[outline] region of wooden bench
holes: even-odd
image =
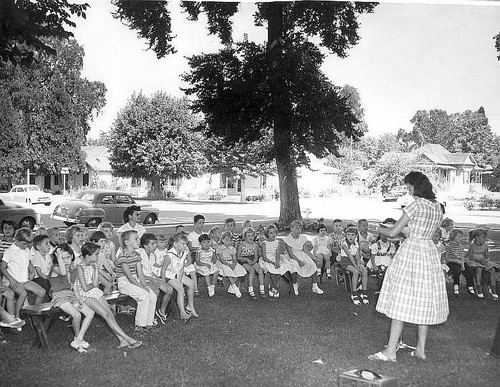
[[[31,347],[41,348],[50,351],[51,349],[51,344],[48,336],[48,332],[53,324],[55,318],[64,312],[59,308],[52,307],[51,303],[44,303],[37,305],[30,305],[26,306],[21,309],[21,314],[26,316],[31,326],[35,333],[35,338]],[[106,297],[109,304],[122,304],[133,299],[129,296],[114,292]]]

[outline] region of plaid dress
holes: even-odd
[[[394,257],[391,266],[387,269],[376,310],[387,315],[389,318],[420,325],[433,325],[445,322],[449,312],[447,295],[445,285],[445,279],[441,266],[440,257],[436,247],[431,238],[440,224],[443,215],[439,203],[430,201],[422,198],[417,198],[414,202],[407,206],[403,210],[409,218],[408,226],[410,231],[408,238],[404,240]]]

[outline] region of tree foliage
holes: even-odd
[[[500,53],[500,33],[498,34],[493,38],[495,41],[495,46],[498,53]],[[500,60],[500,55],[497,56],[498,60]]]
[[[189,61],[192,71],[184,77],[192,86],[186,93],[196,95],[198,99],[194,103],[195,111],[203,113],[206,121],[207,135],[218,137],[231,144],[248,144],[258,140],[262,130],[272,130],[273,138],[272,156],[276,161],[280,185],[280,220],[286,224],[301,216],[298,195],[296,167],[308,163],[307,152],[322,157],[337,149],[340,132],[348,133],[353,137],[360,137],[363,131],[356,127],[358,121],[344,98],[339,95],[339,89],[332,85],[320,71],[323,55],[318,47],[309,38],[317,38],[320,46],[341,57],[345,57],[349,48],[359,41],[357,18],[360,14],[373,11],[376,3],[332,2],[284,2],[258,3],[254,22],[258,27],[267,24],[268,37],[266,46],[245,42],[229,46],[232,40],[232,23],[230,19],[238,10],[237,3],[183,2],[182,6],[192,20],[196,20],[201,13],[207,14],[209,33],[216,34],[227,47],[219,53],[194,56]],[[164,17],[130,5],[125,1],[118,1],[119,17],[146,37],[159,58],[172,51],[168,8],[165,4]],[[161,34],[148,35],[148,31],[159,29],[163,29]]]
[[[190,112],[187,99],[175,98],[159,91],[150,97],[146,97],[141,93],[132,95],[124,109],[119,113],[112,126],[108,139],[108,145],[111,151],[110,162],[115,173],[120,176],[129,177],[141,177],[155,181],[155,194],[160,196],[160,183],[168,179],[187,178],[196,176],[206,167],[203,138],[193,130],[199,125],[199,119]]]
[[[56,41],[72,37],[73,33],[65,29],[77,26],[71,19],[72,14],[85,18],[85,14],[88,4],[84,3],[72,3],[66,0],[39,0],[35,1],[25,0],[1,0],[0,5],[0,68],[9,63],[15,65],[28,66],[36,56],[37,51],[55,56],[57,48],[50,44]],[[58,39],[44,39],[51,37]]]
[[[81,77],[84,53],[83,48],[73,40],[60,41],[54,38],[44,39],[45,45],[56,48],[56,55],[50,55],[42,51],[35,54],[33,63],[24,67],[7,64],[3,70],[7,76],[0,80],[0,88],[2,95],[0,101],[2,120],[12,129],[10,135],[5,137],[0,144],[5,163],[10,166],[0,170],[12,178],[23,174],[23,169],[27,168],[38,173],[57,173],[61,167],[70,167],[73,171],[81,170],[84,166],[84,157],[80,148],[84,143],[86,136],[90,129],[89,122],[97,112],[101,110],[105,103],[105,86],[100,82],[93,82]]]
[[[451,152],[455,152],[472,153],[480,164],[489,164],[493,162],[492,156],[498,152],[493,145],[497,142],[497,136],[492,131],[489,125],[484,108],[481,107],[476,111],[467,110],[467,111],[449,114],[445,111],[438,109],[434,109],[430,111],[418,111],[412,119],[413,129],[411,133],[406,133],[402,130],[398,135],[399,138],[405,138],[413,140],[419,146],[428,143],[433,143],[440,144],[445,148]]]
[[[404,178],[410,171],[414,170],[418,156],[413,153],[389,152],[382,156],[381,158],[374,168],[374,172],[369,183],[370,187],[380,189],[382,193],[384,193],[394,186],[403,184]]]

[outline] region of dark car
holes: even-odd
[[[67,225],[83,224],[89,227],[96,227],[103,222],[110,222],[116,225],[123,225],[123,213],[126,208],[132,205],[138,205],[128,193],[118,191],[102,190],[87,190],[79,193],[75,199],[67,201],[55,207],[51,218],[62,221]],[[141,205],[141,222],[144,224],[155,224],[159,218],[159,210],[150,206]]]
[[[8,202],[4,203],[0,198],[0,225],[3,220],[11,220],[17,223],[19,227],[27,227],[33,229],[35,225],[40,224],[41,214],[37,211],[32,208],[21,205]]]

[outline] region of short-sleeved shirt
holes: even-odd
[[[44,256],[37,250],[33,248],[32,253],[32,263],[34,267],[39,267],[42,274],[47,275],[49,274],[51,266],[52,266],[52,260],[50,254],[48,254]],[[38,274],[35,275],[38,277]]]
[[[144,248],[140,248],[136,251],[140,254],[141,258],[141,262],[144,275],[149,277],[153,276],[154,265],[156,261],[156,257],[154,252],[148,255]]]
[[[143,234],[147,232],[146,231],[145,227],[138,223],[133,227],[131,226],[129,222],[127,222],[118,229],[116,233],[119,235],[123,234],[126,231],[134,230],[135,231],[138,233],[139,238],[142,237]]]
[[[191,247],[196,250],[199,249],[200,245],[198,238],[202,235],[193,230],[193,231],[188,234],[187,236],[188,240],[191,244]]]
[[[155,252],[155,265],[157,266],[153,266],[153,274],[159,277],[160,277],[161,272],[161,268],[165,257],[168,253],[168,249],[156,249]]]
[[[369,253],[371,249],[371,245],[375,242],[376,238],[375,237],[372,233],[368,232],[367,233],[366,237],[363,237],[358,231],[358,238],[359,246],[361,250],[361,253]]]
[[[464,264],[464,249],[462,245],[454,241],[450,241],[445,247],[445,253],[446,251],[445,259],[446,263],[456,263],[462,265]]]
[[[140,254],[136,250],[132,253],[127,255],[124,251],[117,257],[115,273],[117,278],[125,276],[125,274],[122,268],[122,264],[128,264],[130,272],[133,276],[137,276],[137,263],[142,261]]]
[[[181,270],[184,266],[184,264],[186,257],[189,253],[188,249],[179,254],[175,248],[176,247],[172,247],[167,254],[170,260],[170,263],[166,269],[165,274],[165,278],[170,279],[178,278]]]
[[[29,248],[23,249],[19,248],[16,244],[12,244],[5,252],[3,257],[3,261],[7,264],[7,270],[10,275],[18,282],[23,283],[29,281],[28,275],[29,273],[29,265],[31,258],[31,252]]]
[[[339,254],[341,251],[341,247],[342,245],[345,241],[345,234],[344,232],[336,233],[334,232],[329,235],[333,243],[332,249],[334,253],[335,253]]]
[[[7,241],[3,239],[0,242],[0,260],[1,260],[5,252],[14,242],[15,241]]]

